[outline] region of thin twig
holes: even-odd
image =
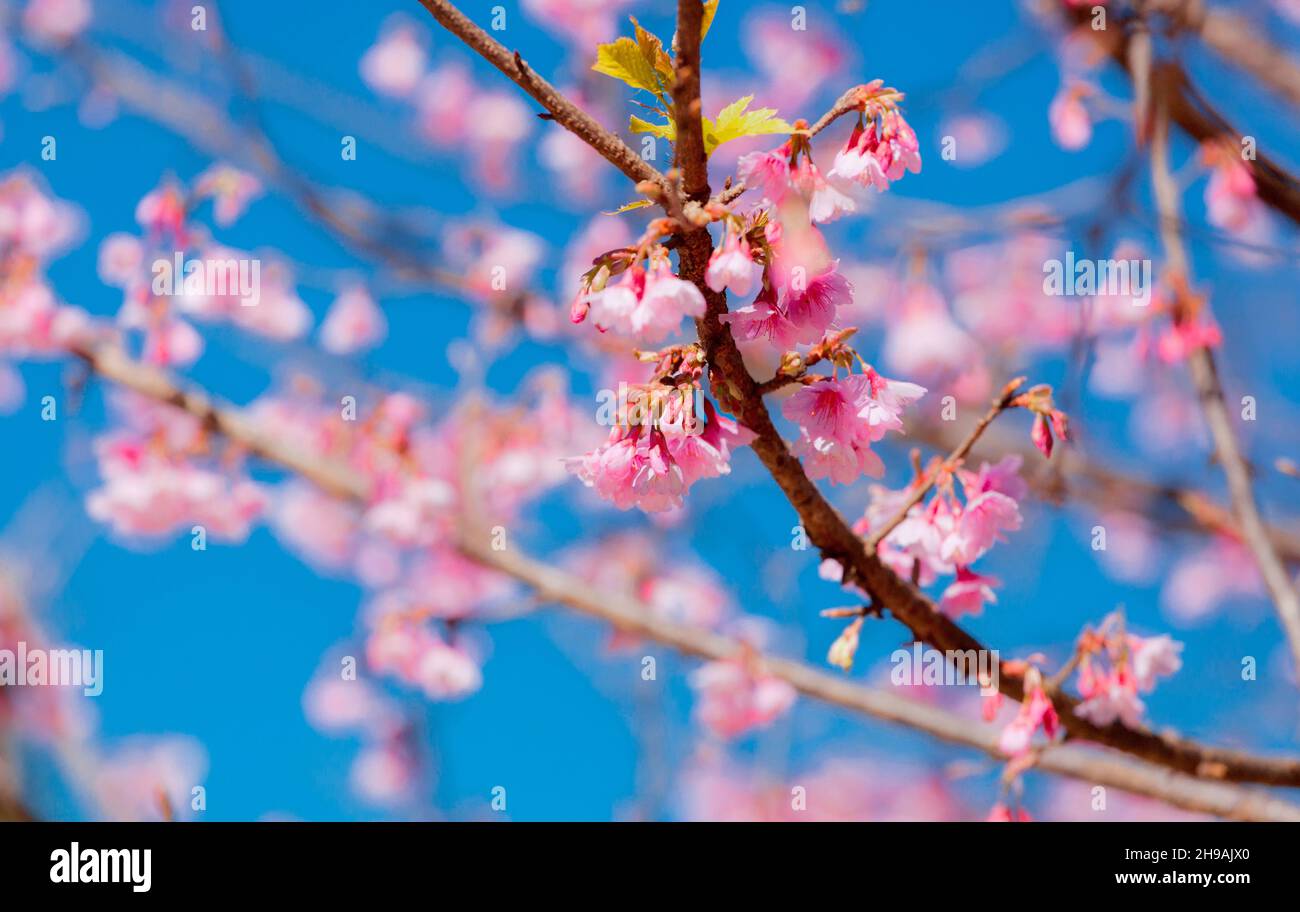
[[[1005,386],[1000,396],[960,443],[951,452],[940,467],[928,473],[923,481],[916,485],[906,501],[890,519],[871,533],[866,542],[868,552],[875,553],[880,543],[904,521],[910,510],[922,501],[936,483],[942,470],[952,470],[964,459],[986,430],[999,415],[1010,407],[1024,378],[1017,378]]]
[[[1250,472],[1236,436],[1213,352],[1202,345],[1195,347],[1188,357],[1190,374],[1228,484],[1230,498],[1241,537],[1254,558],[1287,637],[1296,668],[1300,668],[1300,591],[1292,582],[1259,513]],[[1168,136],[1171,92],[1176,90],[1176,75],[1164,67],[1150,74],[1155,96],[1155,120],[1151,149],[1152,184],[1160,218],[1160,234],[1171,279],[1179,296],[1185,296],[1191,279],[1189,258],[1178,228],[1179,190],[1170,168]],[[1183,314],[1175,313],[1174,319],[1183,319]]]

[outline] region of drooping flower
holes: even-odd
[[[920,173],[921,159],[916,134],[897,110],[888,110],[866,125],[856,125],[845,147],[837,154],[834,165],[828,176],[832,181],[839,180],[882,191],[901,178],[905,172]]]
[[[353,286],[344,290],[333,302],[320,329],[321,346],[327,351],[337,354],[348,354],[372,347],[382,341],[387,332],[387,322],[383,313],[364,286]]]
[[[612,330],[635,338],[645,343],[657,343],[678,330],[684,318],[704,316],[705,306],[703,295],[695,285],[676,276],[673,272],[665,248],[659,247],[650,253],[648,269],[635,262],[626,269],[617,281],[580,296],[573,312],[574,321],[579,322],[589,315],[600,330]],[[584,312],[578,304],[588,308]]]
[[[706,272],[706,282],[713,291],[721,292],[725,289],[740,297],[747,297],[762,274],[762,266],[754,261],[747,241],[736,232],[729,231],[723,244],[714,251]]]
[[[984,604],[996,603],[997,599],[993,589],[998,583],[997,579],[975,573],[963,566],[958,566],[956,580],[945,589],[939,600],[938,609],[955,620],[965,615],[977,616],[983,613]]]
[[[767,674],[756,668],[747,656],[734,659],[710,662],[694,672],[690,678],[698,696],[696,715],[700,723],[720,738],[730,739],[756,728],[766,727],[790,709],[796,697],[795,689],[785,680]]]
[[[1048,115],[1053,137],[1062,148],[1071,151],[1077,151],[1088,145],[1092,135],[1092,118],[1083,100],[1092,90],[1087,84],[1079,82],[1070,82],[1062,87],[1049,106]]]
[[[427,55],[417,32],[409,25],[399,23],[386,29],[379,39],[360,59],[360,72],[363,80],[377,93],[394,97],[406,97],[414,91],[424,73]]]
[[[1030,750],[1033,734],[1041,727],[1048,739],[1054,739],[1059,727],[1059,718],[1053,705],[1043,689],[1041,679],[1036,670],[1031,668],[1025,680],[1026,695],[1016,716],[1003,730],[999,738],[999,751],[1010,757],[1018,757]]]

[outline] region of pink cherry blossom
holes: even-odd
[[[400,739],[390,739],[385,741],[366,745],[354,760],[350,773],[350,783],[353,790],[366,801],[381,805],[397,804],[404,801],[415,786],[418,775],[417,764],[408,746]]]
[[[211,197],[214,201],[214,218],[217,224],[224,227],[233,224],[243,213],[254,199],[261,195],[263,185],[255,176],[226,164],[215,164],[196,178],[194,193],[201,198]]]
[[[333,302],[320,329],[321,346],[331,353],[345,355],[372,347],[380,343],[387,334],[387,322],[383,312],[363,286],[353,286],[344,290]]]
[[[354,731],[385,732],[391,730],[397,719],[396,710],[388,699],[367,681],[358,679],[345,679],[335,673],[321,673],[310,682],[303,696],[303,706],[307,720],[317,729],[325,733],[340,734]]]
[[[376,673],[393,675],[408,685],[420,688],[429,699],[442,701],[464,699],[482,686],[482,673],[477,659],[466,649],[459,645],[448,643],[429,626],[388,616],[381,620],[366,642],[366,661]]]
[[[1003,730],[999,738],[999,751],[1010,757],[1018,757],[1029,751],[1034,733],[1040,728],[1049,740],[1054,739],[1059,727],[1059,719],[1052,703],[1040,685],[1030,689],[1028,680],[1026,685],[1029,691],[1016,716]],[[1036,674],[1030,677],[1037,678]]]
[[[778,205],[782,203],[791,188],[792,171],[790,163],[790,143],[786,144],[773,151],[755,152],[742,156],[737,163],[737,176],[749,187],[755,188],[774,204]]]
[[[956,578],[943,592],[939,600],[939,609],[949,617],[957,619],[965,615],[977,616],[982,614],[985,604],[996,603],[997,599],[993,589],[999,583],[995,578],[975,573],[959,565]]]
[[[744,658],[709,662],[691,675],[691,682],[697,693],[696,714],[699,722],[720,738],[731,739],[753,729],[766,727],[790,709],[796,697],[795,689],[785,681],[752,668]]]
[[[1084,83],[1068,83],[1062,87],[1049,106],[1049,120],[1054,140],[1063,148],[1069,151],[1078,151],[1089,144],[1092,134],[1092,118],[1082,99],[1092,90]]]
[[[137,237],[119,232],[108,236],[100,243],[98,262],[98,273],[101,280],[107,284],[120,288],[124,288],[140,279],[144,261],[144,253],[143,246]]]
[[[228,541],[243,541],[267,506],[267,496],[260,486],[249,480],[232,477],[191,464],[186,460],[157,455],[142,441],[123,433],[100,438],[96,443],[96,453],[104,485],[87,495],[86,506],[90,517],[110,525],[123,536],[155,537],[169,535],[196,524],[203,526],[212,537]]]
[[[93,18],[90,0],[29,0],[22,15],[22,26],[29,36],[40,44],[66,45],[84,31]]]
[[[376,43],[361,57],[360,72],[363,80],[377,93],[397,97],[409,96],[423,76],[427,58],[427,54],[418,34],[411,26],[400,22],[387,28]]]
[[[882,191],[888,188],[891,182],[899,180],[905,172],[920,173],[921,167],[918,140],[913,130],[895,109],[885,112],[865,126],[857,124],[845,146],[837,155],[832,169],[828,176],[832,181],[838,180]]]
[[[706,282],[713,291],[721,293],[725,289],[740,297],[747,297],[762,273],[762,266],[754,261],[746,241],[733,232],[728,232],[725,242],[714,251],[706,272]]]
[[[647,343],[656,343],[679,330],[683,318],[704,316],[705,302],[698,288],[673,274],[664,250],[651,254],[651,263],[648,270],[634,263],[617,281],[585,296],[591,319],[601,329],[615,331]]]
[[[995,491],[986,491],[967,502],[958,517],[955,525],[941,547],[941,557],[961,565],[969,565],[985,553],[998,541],[1003,540],[1001,532],[1019,529],[1022,521],[1018,506],[1012,498]]]

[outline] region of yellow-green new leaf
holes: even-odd
[[[714,122],[704,118],[706,154],[710,154],[722,143],[749,136],[776,134],[787,134],[793,131],[793,126],[776,115],[776,109],[763,108],[748,111],[748,106],[754,98],[750,95],[738,99],[721,110]]]
[[[646,59],[638,43],[629,38],[623,37],[612,43],[599,45],[597,62],[593,65],[592,70],[620,80],[632,87],[645,90],[658,95],[661,91],[655,73],[655,69]]]
[[[630,129],[637,133],[650,133],[667,140],[675,141],[675,123],[671,120],[661,124],[650,122],[631,114],[630,119]]]
[[[615,210],[603,213],[606,215],[616,215],[653,205],[650,200],[640,199],[628,203]]]
[[[645,60],[650,64],[664,86],[671,88],[675,79],[675,72],[672,61],[668,54],[664,51],[661,39],[641,26],[636,17],[629,17],[634,27],[637,43]]]
[[[701,40],[706,37],[709,31],[713,20],[718,8],[720,0],[708,0],[703,6],[703,13],[701,33]]]

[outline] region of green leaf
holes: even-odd
[[[748,136],[775,134],[787,134],[793,131],[794,127],[776,115],[776,109],[765,108],[746,110],[754,98],[750,95],[736,100],[721,110],[714,122],[704,117],[704,130],[706,154],[711,154],[721,144]]]
[[[662,124],[652,123],[634,115],[630,116],[630,129],[637,133],[650,133],[667,140],[674,141],[676,136],[675,123],[670,120]]]
[[[661,39],[641,26],[635,17],[629,17],[635,29],[637,43],[645,60],[650,64],[664,87],[671,87],[675,79],[675,70],[671,59],[664,49]]]
[[[606,215],[616,215],[653,205],[651,200],[639,199],[628,203],[615,210],[603,213]]]
[[[701,35],[701,41],[706,37],[709,31],[713,20],[718,8],[720,0],[709,0],[705,4],[704,2]]]
[[[653,65],[647,61],[638,43],[629,38],[623,37],[612,43],[599,45],[597,62],[593,65],[592,70],[620,80],[632,87],[645,90],[659,95],[661,90]]]

